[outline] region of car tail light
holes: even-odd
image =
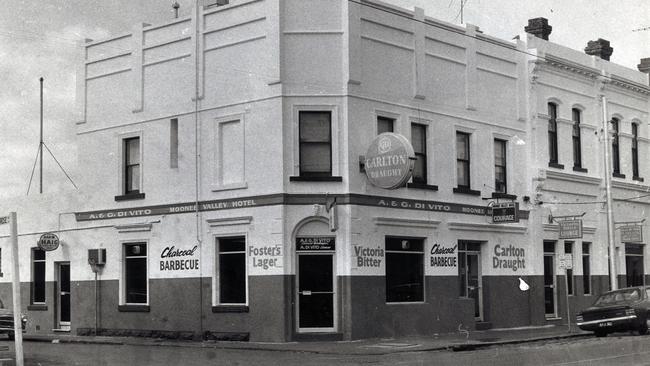
[[[578,322],[583,322],[583,320],[584,320],[582,315],[577,315],[576,320]]]
[[[626,308],[625,314],[629,316],[634,315],[635,315],[635,309],[631,308],[627,309]]]

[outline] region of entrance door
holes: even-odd
[[[71,309],[70,306],[70,265],[68,261],[64,263],[59,263],[58,266],[57,294],[58,304],[57,314],[58,320],[58,329],[65,330],[70,330]]]
[[[625,244],[626,274],[626,278],[627,286],[643,286],[645,281],[644,269],[643,262],[643,246],[636,244]]]
[[[333,254],[329,253],[298,253],[298,287],[298,328],[299,332],[331,332],[335,331],[335,320],[336,316],[335,301],[335,286],[333,272]]]
[[[475,242],[459,241],[459,275],[461,284],[461,296],[470,298],[474,300],[475,319],[478,321],[483,321],[482,290],[482,282],[480,264],[480,242]]]
[[[555,263],[554,259],[555,253],[555,242],[544,242],[544,289],[545,311],[546,318],[553,318],[557,316],[556,280],[555,279]]]

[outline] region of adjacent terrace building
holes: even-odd
[[[107,334],[266,341],[359,338],[566,323],[564,272],[557,269],[558,254],[573,253],[569,284],[572,309],[590,302],[594,295],[608,288],[606,214],[602,203],[585,205],[581,202],[604,200],[600,94],[609,97],[609,117],[618,121],[619,170],[615,170],[614,193],[618,199],[637,195],[649,189],[642,180],[648,173],[648,76],[527,34],[512,42],[491,37],[474,25],[458,26],[426,17],[422,9],[407,10],[376,1],[233,0],[195,8],[190,15],[157,25],[141,24],[112,38],[84,43],[79,59],[76,131],[81,189],[72,193],[2,202],[3,209],[18,212],[22,287],[29,332],[71,331],[76,334]],[[621,283],[645,281],[646,256],[644,243],[620,245],[616,255]],[[579,215],[586,210],[582,239],[560,240],[557,222],[548,216]],[[644,198],[634,202],[616,200],[616,219],[637,220],[646,216]],[[371,159],[397,145],[410,157],[405,170],[380,171],[393,160]],[[513,202],[518,208],[518,220],[493,221],[493,205]],[[36,244],[43,233],[58,234],[60,247],[44,252]],[[8,228],[0,226],[3,268],[10,268]],[[0,278],[0,297],[10,299],[11,272]],[[401,178],[387,185],[381,180],[395,173]],[[521,280],[531,288],[522,292]]]

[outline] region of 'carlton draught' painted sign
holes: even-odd
[[[56,250],[59,246],[59,239],[57,235],[52,233],[44,233],[40,238],[38,242],[38,247],[45,251],[51,251]]]
[[[413,148],[409,141],[402,135],[387,132],[381,134],[374,139],[367,151],[364,165],[366,174],[372,185],[387,189],[394,189],[403,185],[411,176],[414,165],[415,157]]]

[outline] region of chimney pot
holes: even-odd
[[[637,66],[638,70],[643,73],[650,74],[650,58],[642,58]],[[649,78],[649,84],[650,82],[650,76]]]
[[[548,19],[541,17],[537,18],[527,20],[529,25],[524,28],[526,32],[535,36],[542,39],[547,40],[549,36],[552,31],[552,27],[548,23]]]
[[[598,56],[602,59],[609,61],[614,49],[610,46],[610,42],[601,38],[597,39],[599,40],[593,41],[589,41],[586,48],[584,50],[586,54]]]

